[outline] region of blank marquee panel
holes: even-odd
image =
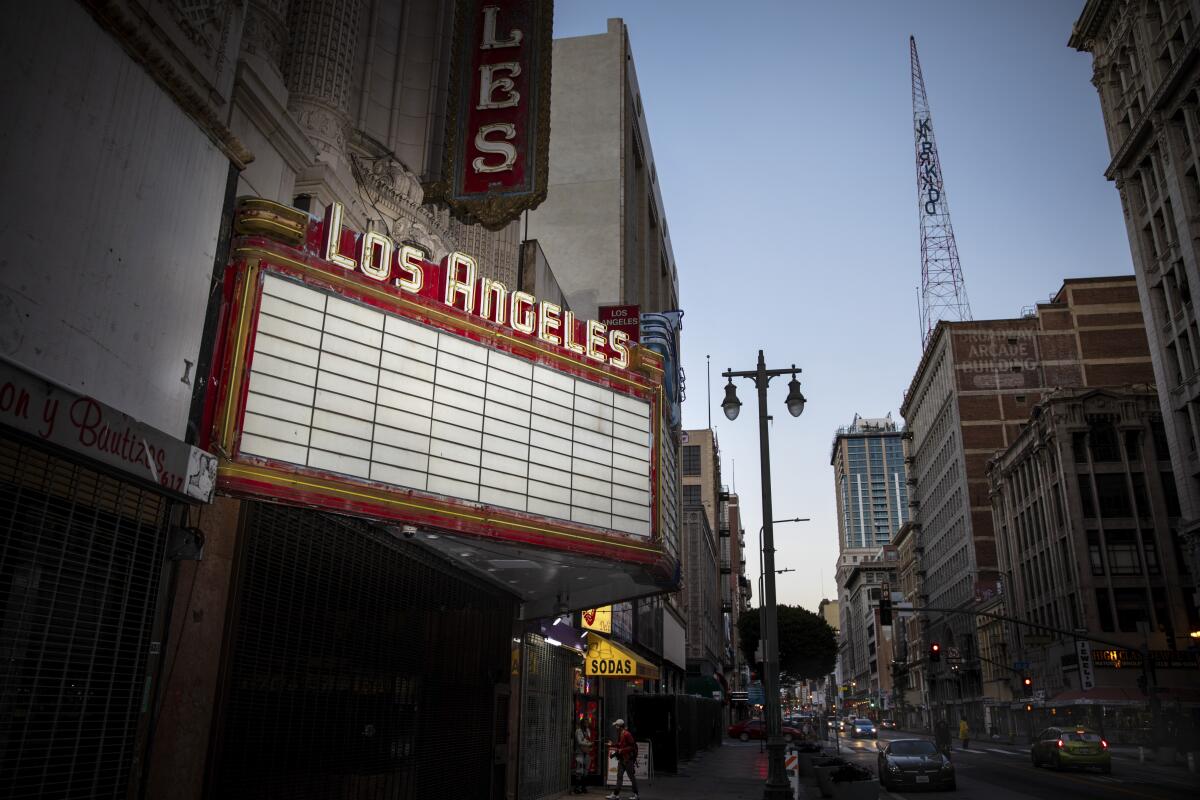
[[[373,308],[267,273],[264,283],[239,452],[320,470],[642,536],[650,536],[650,405],[646,402]]]

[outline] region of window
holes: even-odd
[[[682,504],[686,506],[702,505],[702,486],[694,484],[686,484],[682,486],[683,491],[682,498]]]
[[[1136,533],[1132,530],[1105,530],[1105,536],[1106,548],[1109,570],[1112,575],[1141,575],[1141,567],[1138,552],[1138,545]]]
[[[1072,447],[1074,455],[1074,459],[1076,463],[1087,463],[1087,434],[1082,432],[1076,432],[1072,434]]]
[[[1130,479],[1133,489],[1133,494],[1137,515],[1141,517],[1148,517],[1152,514],[1147,492],[1144,473],[1136,472],[1130,474]]]
[[[1178,518],[1181,514],[1179,499],[1172,472],[1166,471],[1160,473],[1160,479],[1162,486],[1165,503],[1169,516]]]
[[[1143,531],[1143,553],[1147,572],[1151,575],[1156,575],[1160,574],[1160,568],[1156,545],[1152,533],[1148,531]]]
[[[1174,633],[1170,610],[1167,605],[1166,598],[1166,590],[1161,587],[1151,588],[1151,595],[1155,613],[1157,630],[1173,637]]]
[[[1083,517],[1096,517],[1095,505],[1090,478],[1088,474],[1080,474],[1078,477],[1078,484]]]
[[[701,453],[702,449],[700,445],[686,445],[683,447],[682,468],[682,475],[687,476],[697,476],[701,475]]]
[[[1169,451],[1168,441],[1163,420],[1161,416],[1155,415],[1151,420],[1151,429],[1152,439],[1154,446],[1156,459],[1162,461],[1169,460],[1170,456]]]
[[[1130,463],[1136,463],[1140,462],[1140,432],[1135,430],[1128,430],[1124,432],[1124,437],[1126,456]]]
[[[1087,533],[1087,539],[1091,571],[1093,575],[1104,575],[1104,566],[1102,552],[1099,539],[1099,532],[1095,530],[1089,530]]]
[[[1137,632],[1138,622],[1150,622],[1149,609],[1145,590],[1140,588],[1115,588],[1113,592],[1117,623],[1121,632]]]
[[[1126,517],[1132,516],[1132,509],[1124,475],[1117,473],[1099,473],[1094,476],[1099,504],[1100,516],[1105,518]]]
[[[1091,423],[1089,435],[1093,462],[1115,462],[1120,461],[1119,441],[1117,436],[1117,432],[1112,423],[1106,420],[1098,420]]]
[[[1114,624],[1108,589],[1103,588],[1099,588],[1095,590],[1095,594],[1101,630],[1105,632],[1114,632]]]

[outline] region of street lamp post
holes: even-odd
[[[756,369],[752,371],[727,371],[721,374],[728,379],[722,408],[729,421],[737,418],[741,405],[731,378],[749,378],[754,381],[758,395],[763,534],[763,571],[766,578],[761,617],[761,635],[769,643],[764,648],[764,672],[763,676],[767,734],[768,774],[764,789],[764,800],[784,800],[792,797],[784,767],[784,742],[782,737],[776,648],[770,646],[778,635],[769,448],[766,391],[771,378],[782,375],[791,375],[786,405],[791,416],[800,416],[806,403],[796,376],[801,370],[792,365],[791,369],[767,370],[763,353],[760,349]]]

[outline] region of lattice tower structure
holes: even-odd
[[[911,75],[919,217],[920,222],[922,271],[921,277],[920,322],[923,347],[939,320],[963,321],[972,319],[948,206],[926,90],[914,37],[910,37]]]

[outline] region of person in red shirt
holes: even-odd
[[[608,743],[612,749],[612,754],[617,760],[617,778],[616,787],[613,793],[607,796],[606,800],[620,800],[624,774],[628,774],[632,791],[631,800],[638,800],[639,796],[635,773],[638,753],[637,745],[631,733],[627,730],[623,719],[618,719],[612,722],[618,733],[618,738],[615,746],[610,740]]]

